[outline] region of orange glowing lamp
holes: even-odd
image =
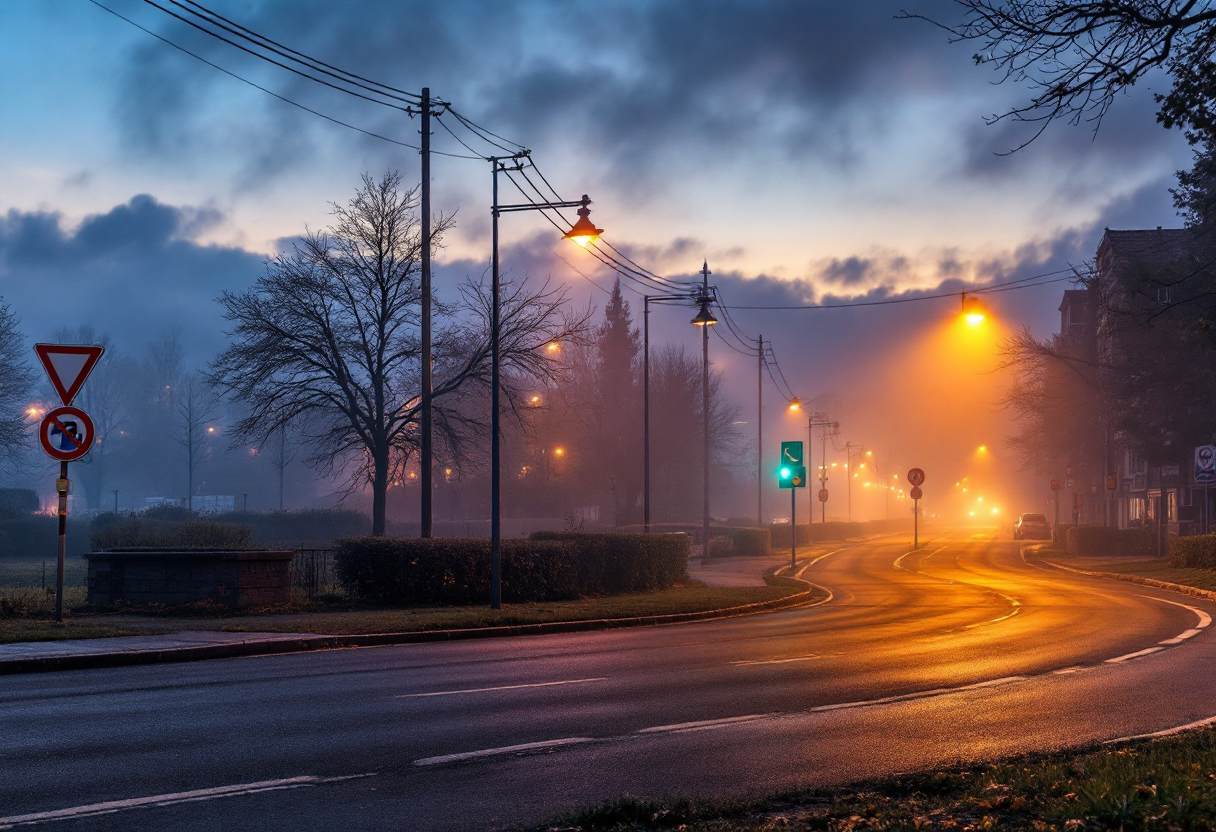
[[[590,201],[587,195],[583,195],[581,207],[576,211],[579,218],[570,230],[563,235],[564,239],[571,240],[581,247],[585,247],[602,235],[603,229],[597,228],[589,219],[589,207]]]

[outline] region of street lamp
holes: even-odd
[[[696,300],[697,296],[693,294],[671,294],[667,295],[644,295],[643,336],[644,357],[643,368],[643,412],[644,426],[643,459],[643,532],[649,534],[650,520],[650,420],[649,389],[649,307],[651,302],[660,303],[691,302]]]
[[[505,157],[488,157],[492,167],[492,287],[491,332],[491,602],[491,609],[501,609],[501,539],[500,392],[500,265],[498,221],[500,214],[508,212],[555,209],[577,207],[579,219],[563,237],[584,247],[603,232],[589,221],[589,198],[584,194],[581,200],[507,205],[500,205],[498,201],[498,175],[500,171],[522,170],[527,153],[520,153]]]
[[[987,317],[987,312],[986,308],[981,300],[973,295],[969,298],[965,292],[961,294],[962,312],[964,319],[969,326],[975,327],[982,323]]]
[[[702,328],[703,368],[702,391],[703,397],[703,525],[702,558],[708,556],[709,549],[710,505],[710,463],[709,362],[708,353],[709,327],[718,322],[710,310],[710,304],[715,300],[708,283],[708,278],[711,273],[708,268],[707,261],[703,261],[702,275],[703,279],[701,293],[696,299],[700,306],[698,314],[692,319],[691,323]]]

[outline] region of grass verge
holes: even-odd
[[[680,798],[658,801],[621,798],[573,812],[534,828],[533,832],[632,832],[678,829],[688,832],[769,832],[775,830],[961,830],[1033,830],[1037,832],[1082,832],[1086,830],[1210,830],[1216,826],[1216,730],[1211,729],[1163,739],[1018,757],[998,762],[949,768],[865,781],[838,787],[806,787],[760,799],[725,802]]]
[[[1122,574],[1154,579],[1212,591],[1216,591],[1216,570],[1172,566],[1166,558],[1088,557],[1072,556],[1057,550],[1044,550],[1039,553],[1040,558],[1076,569]]]
[[[339,635],[475,628],[598,619],[614,619],[708,611],[773,600],[806,590],[805,583],[772,577],[768,585],[759,587],[712,587],[693,580],[669,590],[562,602],[509,605],[497,611],[484,607],[435,607],[400,609],[366,608],[338,599],[299,602],[286,609],[236,612],[215,604],[134,613],[69,614],[62,625],[44,617],[0,619],[0,643],[7,643],[132,635],[150,635],[191,630],[242,632],[283,632]]]

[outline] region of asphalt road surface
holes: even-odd
[[[630,630],[339,651],[170,665],[26,675],[0,679],[0,829],[20,823],[59,829],[490,829],[537,822],[559,811],[619,795],[749,794],[1160,731],[1216,716],[1216,644],[1209,626],[1215,604],[1127,583],[1060,572],[1026,558],[1014,542],[961,532],[929,541],[912,554],[902,539],[851,546],[817,557],[803,575],[834,594],[816,607],[722,621]]]

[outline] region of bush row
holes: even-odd
[[[247,526],[206,519],[192,519],[180,522],[110,514],[100,516],[94,520],[90,537],[92,549],[98,551],[135,547],[178,548],[201,548],[235,550],[251,549],[251,529]]]
[[[1068,527],[1064,533],[1066,548],[1069,554],[1086,556],[1091,555],[1139,556],[1152,554],[1153,540],[1151,533],[1143,529],[1120,529],[1103,526],[1088,526],[1079,525]]]
[[[537,532],[532,539],[505,539],[501,541],[501,585],[503,602],[512,603],[566,600],[585,596],[665,589],[685,577],[689,542],[683,534],[628,535],[573,532]],[[487,540],[388,538],[361,537],[340,541],[334,560],[338,579],[347,591],[365,601],[392,605],[471,605],[487,603],[490,589],[490,544]]]
[[[0,518],[0,559],[37,559],[56,560],[58,547],[58,518],[53,516],[37,515],[20,516]],[[89,524],[87,520],[74,519],[69,515],[66,532],[66,553],[69,559],[89,551]]]
[[[1216,568],[1216,534],[1206,534],[1171,538],[1168,544],[1168,553],[1171,565],[1181,567],[1207,568],[1211,569]]]

